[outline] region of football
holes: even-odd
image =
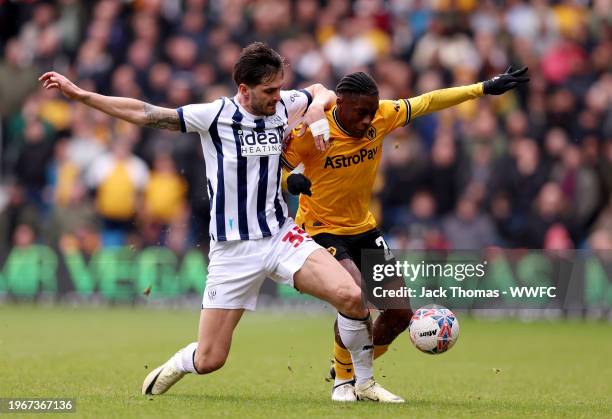
[[[418,309],[413,315],[409,324],[409,331],[410,339],[417,349],[423,352],[431,354],[438,354],[448,351],[456,342],[459,335],[459,323],[457,318],[452,311],[442,306],[436,305],[429,305]]]

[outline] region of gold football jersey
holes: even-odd
[[[369,209],[373,185],[381,159],[382,142],[386,134],[399,127],[405,126],[416,117],[460,103],[483,95],[482,83],[472,85],[438,90],[410,99],[382,100],[371,124],[363,138],[352,138],[336,120],[336,105],[325,112],[330,128],[330,147],[323,152],[316,149],[312,135],[308,129],[302,137],[297,136],[298,128],[293,132],[284,149],[281,159],[285,168],[293,171],[301,162],[304,166],[304,175],[310,179],[312,196],[300,195],[296,223],[301,226],[310,234],[328,233],[340,235],[351,235],[363,233],[376,227],[376,221]]]

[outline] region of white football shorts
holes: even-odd
[[[280,284],[294,286],[293,276],[303,265],[310,254],[317,250],[322,248],[305,232],[296,225],[293,219],[288,218],[281,229],[273,236],[255,240],[216,241],[211,241],[211,248],[209,254],[208,276],[203,296],[202,308],[214,308],[255,310],[260,289],[267,276]]]

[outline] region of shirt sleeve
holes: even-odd
[[[223,103],[223,99],[218,99],[211,103],[199,104],[192,104],[181,107],[177,109],[180,122],[180,127],[182,132],[203,132],[208,131],[213,121],[220,111]]]
[[[295,128],[287,139],[281,157],[281,162],[284,168],[292,172],[301,163],[308,159],[311,149],[315,144],[309,129],[302,137],[297,137],[297,128]]]
[[[305,113],[312,102],[312,96],[306,89],[281,91],[281,101],[285,109],[289,127],[287,129],[293,129],[300,121],[300,119]]]
[[[435,90],[413,98],[408,99],[410,107],[410,119],[457,105],[465,101],[473,99],[484,95],[482,82],[471,85]]]
[[[383,119],[385,132],[389,132],[397,128],[402,127],[408,124],[410,120],[410,104],[408,100],[404,99],[400,99],[396,100],[383,100],[379,101],[379,109],[378,111],[381,115]]]

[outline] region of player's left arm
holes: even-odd
[[[328,89],[323,85],[319,83],[316,83],[304,89],[310,93],[312,97],[312,102],[309,109],[314,107],[318,108],[323,111],[330,109],[336,102],[337,97],[334,91]]]
[[[328,122],[324,111],[330,109],[336,102],[336,94],[321,84],[316,83],[304,89],[309,92],[312,98],[312,102],[303,117],[303,121],[302,129],[298,135],[302,136],[308,126],[313,134],[315,145],[318,150],[323,151],[329,146],[330,131]]]
[[[410,119],[454,106],[466,101],[485,95],[500,95],[514,88],[520,84],[528,82],[529,78],[526,74],[528,69],[525,67],[514,72],[510,66],[506,72],[486,81],[470,85],[437,90],[422,95],[408,100],[410,107]]]
[[[500,95],[514,88],[520,84],[528,82],[527,67],[514,71],[510,68],[504,73],[489,80],[471,85],[435,90],[413,98],[393,101],[381,101],[381,108],[389,131],[408,124],[414,118],[451,107],[470,100],[486,95]],[[386,111],[383,105],[387,102]]]
[[[318,147],[319,145],[329,138],[329,125],[325,116],[325,109],[329,109],[335,102],[335,94],[327,89],[322,84],[315,84],[303,89],[297,90],[281,91],[281,101],[285,108],[287,114],[288,124],[288,129],[291,130],[300,123],[305,123],[306,126],[310,127]]]

